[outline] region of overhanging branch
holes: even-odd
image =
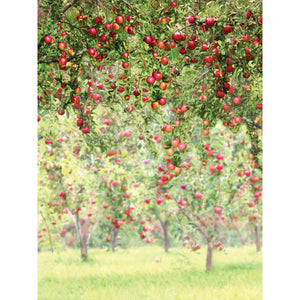
[[[129,3],[125,0],[121,0],[129,7],[130,7],[131,10],[138,16],[139,16],[137,12],[133,7],[132,4]]]
[[[49,59],[40,60],[39,59],[38,64],[44,63],[48,63],[57,62],[59,61],[59,58],[51,58]],[[67,60],[67,61],[71,61],[72,59],[77,58],[75,57],[82,54],[87,50],[86,48],[78,52],[74,55],[68,57]]]

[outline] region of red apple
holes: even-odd
[[[216,214],[220,214],[222,211],[220,207],[216,207],[215,206],[214,211]]]
[[[205,21],[207,26],[213,26],[215,22],[214,18],[209,17],[205,19],[207,20]]]

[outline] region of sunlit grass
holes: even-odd
[[[66,300],[77,299],[129,300],[139,299],[154,300],[162,299],[183,300],[201,299],[214,300],[234,300],[238,299],[245,300],[257,300],[262,299],[262,254],[256,252],[255,247],[229,248],[225,253],[217,251],[213,252],[213,269],[209,272],[205,271],[205,263],[206,249],[202,249],[198,252],[191,252],[185,249],[171,249],[166,255],[161,247],[151,246],[150,247],[120,250],[115,253],[107,252],[103,250],[91,249],[89,253],[89,260],[81,263],[79,250],[69,250],[60,254],[38,253],[38,266],[39,286],[38,290],[39,300]],[[160,259],[159,263],[155,262],[156,257]]]

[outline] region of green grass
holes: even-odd
[[[80,256],[80,250],[68,250],[60,254],[44,252],[38,254],[38,300],[77,300],[81,299],[90,300],[133,300],[137,299],[154,300],[234,300],[238,299],[245,300],[257,300],[262,299],[262,254],[256,252],[255,247],[233,248],[227,249],[225,253],[217,251],[213,252],[213,268],[210,272],[205,271],[206,249],[202,249],[198,252],[191,252],[186,249],[171,249],[166,255],[161,247],[153,246],[122,250],[115,253],[107,252],[103,250],[91,249],[89,253],[89,260],[81,263]],[[156,257],[160,259],[159,263],[155,262]]]

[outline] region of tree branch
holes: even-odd
[[[132,4],[129,3],[125,0],[121,0],[128,6],[129,6],[132,11],[138,16],[139,16],[137,12],[133,7]]]
[[[181,210],[188,220],[194,223],[195,223],[196,226],[201,234],[208,240],[210,240],[208,236],[202,229],[200,225],[196,224],[196,222],[187,214],[186,213],[180,206],[180,208]],[[200,220],[199,216],[193,214],[194,217],[200,222],[201,222],[202,225],[205,225],[201,219]]]
[[[201,225],[196,225],[199,231],[207,240],[208,242],[210,239],[206,233],[204,232],[200,226]],[[201,220],[199,216],[195,216],[198,221],[201,222],[202,225],[205,225],[202,220]]]
[[[101,215],[100,213],[96,221],[91,230],[90,234],[88,235],[87,242],[87,247],[91,238],[92,233],[96,230],[95,229],[97,226],[100,220],[103,215],[103,212]]]
[[[80,231],[80,230],[78,226],[77,222],[75,218],[72,214],[68,208],[68,212],[70,216],[73,221],[77,232],[77,237],[79,241],[80,239],[80,234],[81,236]],[[77,213],[76,216],[77,218]]]
[[[193,86],[194,88],[198,82],[210,71],[208,70],[204,72],[205,73],[200,74],[199,78],[197,79]]]
[[[38,64],[44,63],[48,63],[57,62],[59,61],[59,58],[49,58],[51,59],[46,59],[38,61]],[[78,52],[74,55],[71,56],[67,58],[67,61],[71,61],[73,59],[77,56],[82,54],[87,50],[86,48]]]
[[[249,123],[257,128],[262,129],[262,125],[261,127],[260,125],[255,123],[251,120],[245,117],[242,118],[247,121]]]

